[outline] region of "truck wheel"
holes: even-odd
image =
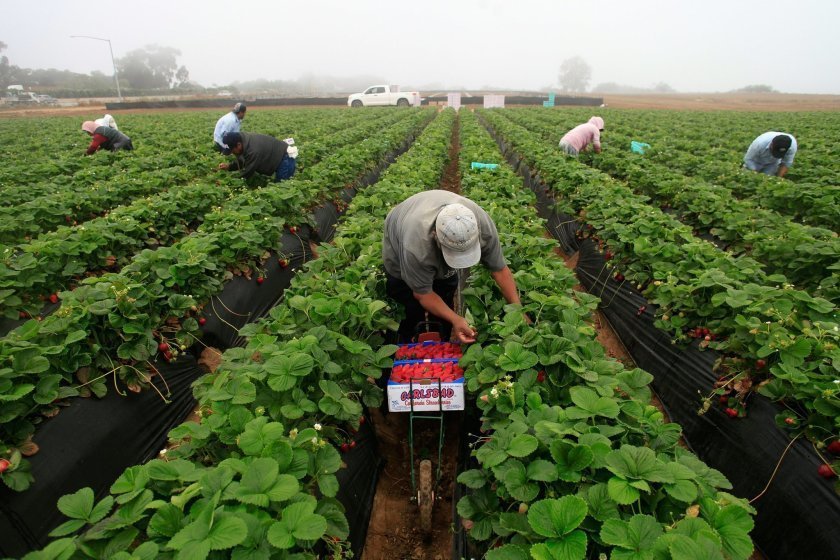
[[[397,106],[401,107],[405,107],[409,106],[409,102],[406,98],[402,98],[398,100],[397,105]]]
[[[356,108],[363,107],[363,105],[362,101],[358,100],[354,100],[351,105],[352,107]]]

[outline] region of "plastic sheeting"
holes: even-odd
[[[592,241],[577,239],[580,223],[571,216],[557,212],[545,183],[497,136],[497,142],[508,160],[523,177],[525,184],[536,193],[538,213],[548,220],[550,231],[567,253],[580,252],[576,272],[586,290],[602,298],[600,308],[638,366],[654,376],[653,386],[671,419],[682,426],[686,443],[703,461],[724,473],[733,485],[735,495],[752,499],[759,495],[773,477],[766,492],[752,504],[757,510],[752,536],[756,545],[770,560],[831,559],[840,558],[840,498],[833,488],[833,483],[817,476],[817,468],[822,462],[809,443],[801,440],[792,445],[774,478],[772,474],[790,441],[789,436],[778,429],[773,418],[782,408],[758,394],[750,399],[747,418],[730,419],[715,405],[705,415],[699,415],[700,394],[709,394],[716,379],[712,367],[717,355],[714,351],[672,345],[670,336],[654,326],[655,307],[627,283],[615,282],[612,272]],[[643,304],[647,309],[640,315],[636,315]]]
[[[350,529],[349,537],[354,558],[360,558],[365,544],[378,478],[385,461],[379,454],[376,436],[369,421],[361,426],[355,437],[356,447],[342,456],[342,460],[347,466],[338,472],[339,490],[337,498],[345,507],[345,513]]]
[[[187,355],[172,364],[156,364],[171,392],[169,405],[152,389],[137,394],[130,392],[122,396],[112,388],[104,398],[76,398],[55,417],[43,424],[33,439],[41,450],[30,458],[35,484],[25,492],[13,492],[4,486],[0,487],[0,555],[18,557],[49,542],[47,533],[66,520],[56,507],[57,498],[87,486],[91,487],[98,499],[106,494],[111,484],[128,465],[142,463],[156,456],[163,447],[169,430],[184,419],[195,405],[189,385],[202,373],[192,356]],[[165,389],[159,378],[155,384],[165,394]]]

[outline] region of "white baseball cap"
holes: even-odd
[[[438,214],[436,220],[436,234],[445,262],[454,269],[468,268],[478,263],[481,257],[480,234],[478,223],[475,215],[472,210],[459,203],[453,203],[445,206]]]

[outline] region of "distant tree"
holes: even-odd
[[[17,67],[11,65],[7,56],[0,56],[0,87],[5,90],[7,86],[12,84],[14,75],[18,69]],[[0,53],[8,47],[8,45],[1,41],[0,42]]]
[[[189,76],[189,72],[186,67],[182,65],[178,69],[175,75],[176,87],[181,88],[187,87],[190,83]]]
[[[664,82],[659,82],[653,87],[653,91],[659,93],[675,93],[675,89],[668,84]]]
[[[188,71],[184,66],[178,67],[177,58],[181,54],[178,49],[156,45],[148,45],[143,48],[131,51],[117,61],[119,71],[121,79],[127,81],[131,87],[139,89],[167,89],[173,87],[177,81],[184,81],[177,79],[179,75],[188,79]]]
[[[591,68],[581,57],[577,56],[564,60],[560,67],[559,82],[563,90],[569,92],[581,92],[585,91],[590,80],[591,76]]]
[[[736,90],[733,92],[752,93],[776,93],[777,91],[772,86],[764,84],[752,84]]]

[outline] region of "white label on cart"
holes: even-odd
[[[464,410],[464,382],[462,378],[454,382],[441,384],[440,389],[437,383],[422,384],[416,383],[412,385],[389,382],[387,386],[387,393],[390,412],[411,412],[413,399],[413,411],[436,411],[440,410],[447,411]]]

